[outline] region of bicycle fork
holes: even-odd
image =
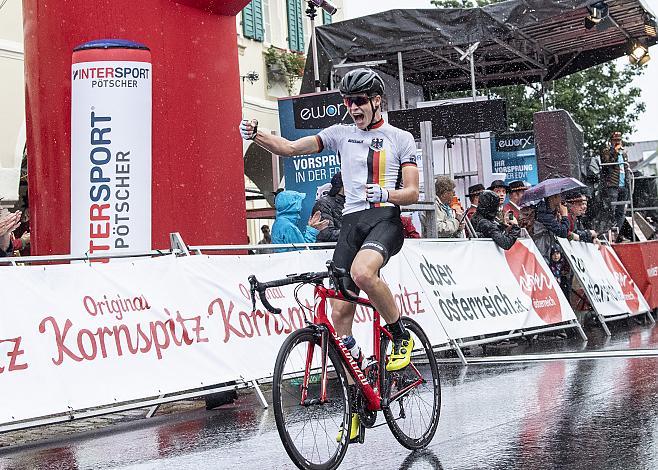
[[[303,406],[309,406],[319,404],[324,404],[326,401],[328,376],[327,372],[328,358],[328,331],[322,328],[320,332],[321,339],[320,343],[321,355],[321,365],[320,380],[321,392],[319,398],[308,399],[308,388],[311,375],[313,357],[314,357],[315,344],[311,342],[308,344],[305,368],[302,386],[301,400],[300,404]]]

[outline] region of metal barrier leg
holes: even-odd
[[[611,333],[608,327],[607,326],[605,319],[603,315],[597,313],[597,316],[601,325],[604,330],[604,331],[607,336],[611,336]]]
[[[581,324],[576,320],[572,320],[573,323],[577,329],[581,337],[584,341],[588,341],[588,339],[583,329]]]
[[[260,402],[264,409],[267,409],[269,405],[268,404],[263,393],[262,392],[256,380],[255,380],[251,382],[258,396]]]
[[[459,358],[463,365],[468,365],[468,360],[467,362],[466,358],[461,349],[459,342],[454,340],[451,340],[451,342]]]
[[[646,313],[647,317],[648,317],[651,324],[655,324],[656,322],[652,314],[651,310],[648,310]]]
[[[145,416],[146,419],[153,417],[161,405],[162,404],[157,404],[153,406],[149,408],[149,409]],[[164,393],[163,395],[158,396],[158,399],[161,399],[165,397]]]

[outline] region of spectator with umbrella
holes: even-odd
[[[555,237],[567,238],[569,234],[568,208],[562,204],[562,193],[586,186],[574,178],[549,178],[526,191],[521,201],[522,206],[538,202],[535,214],[536,222],[542,226],[538,228],[535,223],[535,233],[533,240],[537,237],[536,243],[538,248],[546,260],[550,262],[550,249],[555,241]]]

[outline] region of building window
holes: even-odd
[[[270,0],[262,0],[263,13],[264,35],[264,40],[267,44],[272,42],[271,31],[271,23],[270,4]]]
[[[242,10],[242,18],[243,34],[245,38],[251,39],[262,42],[264,40],[263,13],[262,0],[253,0]]]
[[[304,52],[304,34],[302,10],[302,0],[287,0],[288,30],[288,42],[290,50]]]

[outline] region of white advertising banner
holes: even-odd
[[[608,317],[629,313],[636,314],[649,311],[650,307],[611,247],[603,245],[597,245],[558,238],[559,243],[567,257],[571,267],[584,289],[591,305],[598,314]]]
[[[247,277],[255,273],[261,282],[281,278],[288,274],[325,270],[325,262],[332,257],[329,249],[255,255],[167,257],[131,260],[123,263],[0,267],[0,285],[24,285],[25,296],[5,296],[0,321],[0,387],[4,392],[0,411],[0,423],[4,423],[173,393],[238,379],[249,380],[271,376],[279,347],[291,332],[306,325],[305,318],[312,318],[313,285],[301,288],[298,305],[294,297],[295,285],[268,290],[269,302],[282,309],[282,315],[272,315],[259,303],[252,309]],[[449,242],[410,240],[382,271],[401,313],[420,322],[434,346],[448,343],[448,336],[459,338],[574,320],[574,315],[531,241],[518,242],[510,252],[502,252],[491,241]],[[372,349],[372,311],[359,307],[355,314],[354,335],[368,356]],[[44,400],[44,386],[49,398]]]
[[[145,50],[111,48],[76,50],[73,55],[71,82],[71,204],[70,251],[74,255],[144,252],[151,249],[151,169],[152,71],[149,52]]]
[[[575,320],[573,311],[544,260],[531,240],[520,240],[508,252],[499,248],[491,240],[478,240],[455,242],[421,240],[414,243],[405,243],[404,253],[414,274],[427,294],[436,313],[450,338],[454,339],[548,325]]]

